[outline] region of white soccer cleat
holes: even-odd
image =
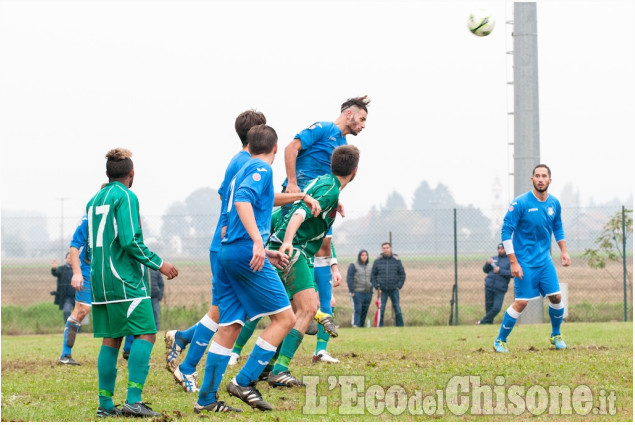
[[[179,366],[177,367],[173,374],[175,381],[183,388],[185,392],[199,392],[197,374],[196,370],[193,374],[187,375],[182,373]]]
[[[333,363],[339,363],[341,362],[337,359],[333,357],[325,350],[320,350],[320,351],[314,354],[312,359],[314,363],[320,362]]]
[[[228,366],[232,366],[237,364],[238,360],[239,358],[240,360],[240,355],[233,352],[230,355]]]

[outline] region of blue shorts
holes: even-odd
[[[218,256],[218,272],[217,277],[214,281],[214,296],[219,308],[219,326],[227,326],[234,323],[244,324],[247,318],[252,321],[263,316],[275,314],[290,308],[291,306],[284,286],[272,264],[266,258],[263,268],[260,272],[255,272],[250,269],[249,264],[253,255],[253,243],[235,243],[222,246]]]
[[[215,300],[215,294],[214,296],[215,290],[214,291],[215,286],[215,280],[217,275],[218,269],[218,252],[216,251],[210,251],[210,262],[212,274],[212,305],[213,305],[217,306],[218,304]]]
[[[75,299],[76,303],[79,303],[90,306],[92,305],[92,301],[91,290],[90,279],[83,275],[84,282],[83,280],[83,285],[81,290],[75,292]]]
[[[560,287],[555,267],[552,261],[547,261],[544,266],[533,268],[523,268],[523,279],[514,278],[515,292],[515,300],[529,300],[538,298],[541,296],[545,297],[560,293]]]

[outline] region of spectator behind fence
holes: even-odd
[[[374,261],[371,274],[371,281],[374,288],[379,289],[381,294],[380,327],[383,327],[386,304],[387,299],[390,298],[393,306],[396,326],[404,326],[402,314],[399,301],[399,291],[404,285],[406,274],[401,261],[396,254],[392,254],[392,248],[389,242],[382,243],[382,254]]]
[[[359,252],[357,261],[350,264],[347,273],[347,282],[350,295],[353,301],[353,327],[364,327],[368,310],[372,300],[373,288],[371,281],[371,271],[369,265],[369,256],[367,250],[363,249]]]
[[[508,289],[509,282],[511,278],[511,271],[510,262],[506,254],[503,243],[499,243],[497,248],[498,252],[496,256],[489,258],[483,267],[483,272],[487,273],[485,280],[485,307],[486,315],[476,324],[493,324],[493,319],[501,310],[505,295]]]
[[[150,280],[151,286],[151,298],[155,323],[158,331],[160,327],[160,302],[163,298],[164,292],[164,281],[161,273],[157,270],[149,269]]]
[[[52,260],[51,269],[51,274],[57,278],[57,289],[49,294],[55,295],[54,304],[58,305],[60,310],[63,310],[64,318],[64,322],[65,324],[73,309],[75,301],[75,290],[71,285],[73,273],[70,263],[70,255],[68,252],[65,257],[65,264],[58,267],[56,259]]]

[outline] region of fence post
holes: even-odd
[[[622,229],[623,235],[622,233],[623,245],[622,249],[623,263],[623,279],[624,301],[624,322],[628,322],[628,309],[627,302],[628,304],[627,289],[627,279],[626,250],[626,243],[625,208],[626,207],[622,206]]]
[[[454,304],[455,312],[455,325],[458,325],[459,320],[458,297],[458,263],[457,240],[457,209],[455,208],[453,209],[454,217],[454,269],[455,281],[454,285],[455,291],[455,306]]]

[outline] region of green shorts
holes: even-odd
[[[305,289],[311,289],[318,290],[314,279],[313,266],[313,258],[308,259],[300,250],[294,249],[293,255],[290,259],[289,264],[284,270],[278,270],[279,275],[286,288],[289,298],[292,299],[294,295]]]
[[[99,338],[115,338],[124,337],[128,335],[134,335],[157,334],[151,300],[150,298],[141,299],[105,304],[93,304],[92,309],[94,337]]]

